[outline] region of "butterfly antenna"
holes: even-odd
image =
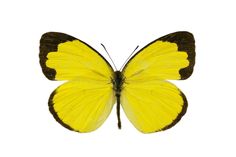
[[[107,50],[105,46],[101,43],[102,46],[108,55],[110,59],[111,60],[114,67],[117,72],[117,69],[112,59]]]
[[[123,68],[128,61],[136,50],[138,49],[139,45],[138,45],[133,51],[130,55],[126,60],[120,69],[120,70],[123,69]]]

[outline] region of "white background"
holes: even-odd
[[[235,146],[236,142],[236,108],[235,93],[236,85],[235,81],[236,65],[236,25],[235,21],[236,10],[234,1],[212,1],[154,0],[132,1],[125,0],[113,1],[109,0],[91,1],[70,0],[62,1],[57,0],[53,1],[10,0],[6,1],[1,0],[0,5],[0,77],[0,157],[31,156],[37,157],[48,156],[104,156],[122,157],[127,156],[153,156],[168,157],[179,156],[183,157],[214,156],[224,156],[231,157],[236,156]],[[187,113],[177,125],[169,130],[152,134],[143,134],[137,131],[127,119],[122,111],[121,116],[123,126],[122,130],[117,130],[115,109],[101,128],[91,133],[81,134],[67,130],[56,122],[48,110],[47,102],[50,94],[61,82],[48,81],[43,74],[39,62],[39,40],[42,34],[48,31],[57,31],[67,33],[85,41],[107,58],[106,54],[100,43],[105,45],[117,66],[120,67],[125,60],[137,45],[144,46],[153,40],[166,34],[182,30],[190,31],[195,35],[196,45],[196,63],[193,75],[187,81],[175,81],[188,98],[189,106]]]

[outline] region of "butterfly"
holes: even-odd
[[[148,44],[131,57],[124,66],[121,71],[114,70],[107,60],[93,48],[85,42],[67,34],[56,32],[50,32],[43,34],[40,40],[40,51],[39,55],[41,68],[44,74],[49,80],[58,80],[67,81],[54,90],[50,96],[48,103],[50,111],[56,120],[63,126],[68,129],[82,133],[94,131],[102,125],[109,115],[116,102],[118,125],[121,129],[120,110],[121,105],[126,115],[135,128],[143,133],[151,133],[168,129],[176,124],[186,112],[188,104],[185,96],[181,90],[173,84],[166,80],[183,80],[189,78],[193,71],[195,60],[195,45],[194,36],[190,33],[185,31],[181,31],[166,35]]]

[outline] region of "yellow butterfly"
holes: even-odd
[[[120,104],[131,123],[140,131],[144,133],[150,133],[168,129],[175,125],[185,113],[187,108],[187,101],[185,95],[173,84],[166,80],[181,80],[186,79],[192,74],[195,61],[195,43],[193,35],[188,32],[175,32],[162,37],[150,43],[135,54],[126,64],[121,71],[114,71],[112,67],[104,57],[99,54],[96,50],[84,42],[69,35],[56,32],[49,32],[42,35],[40,42],[40,62],[44,75],[51,80],[66,80],[68,81],[57,88],[51,95],[49,99],[49,110],[60,124],[71,130],[79,132],[90,132],[95,130],[101,126],[110,113],[114,104],[117,104],[118,127],[121,128],[120,111]]]

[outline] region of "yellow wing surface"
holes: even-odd
[[[187,79],[192,74],[195,61],[195,45],[193,35],[188,32],[177,32],[162,37],[149,44],[132,57],[123,69],[122,73],[124,77],[124,81],[121,94],[121,104],[128,118],[137,129],[144,133],[149,133],[167,129],[171,127],[177,123],[185,113],[187,108],[187,101],[184,95],[177,87],[166,80],[172,80]]]
[[[45,34],[41,37],[40,44],[40,62],[43,72],[48,79],[53,80],[66,80],[68,81],[56,89],[51,95],[49,99],[49,108],[55,119],[66,128],[80,132],[89,132],[98,128],[105,120],[109,114],[115,102],[115,98],[111,79],[114,74],[113,70],[109,63],[94,49],[84,42],[71,36],[62,33],[50,32]]]

